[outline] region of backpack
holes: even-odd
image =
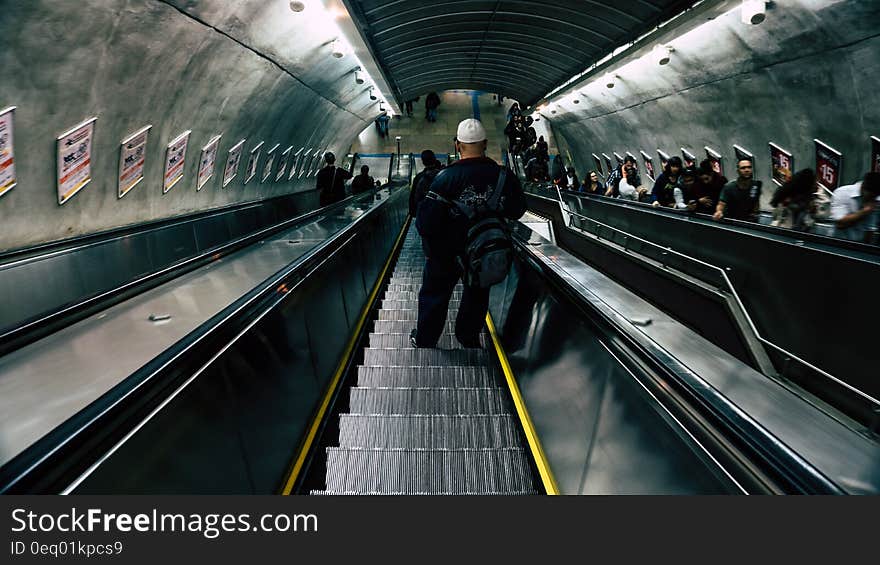
[[[459,258],[464,275],[464,285],[487,288],[504,280],[509,272],[513,258],[513,243],[509,228],[504,218],[499,213],[499,204],[506,178],[507,169],[502,169],[495,188],[488,196],[485,203],[477,208],[468,205],[459,200],[450,201],[431,191],[428,196],[447,203],[461,211],[469,221],[469,225],[465,241],[464,255]]]
[[[428,193],[428,190],[437,174],[443,169],[440,168],[425,168],[416,178],[411,190],[410,199],[410,212],[413,217],[417,216],[418,206]]]

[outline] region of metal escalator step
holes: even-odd
[[[388,416],[340,414],[339,447],[384,448],[414,448],[437,449],[519,447],[520,438],[512,417],[508,415],[476,416],[423,415],[413,416],[396,415]]]
[[[327,448],[327,491],[331,493],[428,494],[453,494],[520,493],[535,492],[526,453],[519,448],[434,450]]]
[[[374,325],[374,333],[404,333],[408,335],[411,330],[416,327],[416,321],[375,320]],[[454,335],[455,329],[454,330],[455,322],[454,318],[447,318],[444,334]]]
[[[437,494],[460,495],[484,495],[493,496],[497,495],[514,496],[526,496],[539,494],[534,491],[497,493],[498,492],[464,493],[442,493],[410,492],[411,493],[398,492],[332,492],[324,490],[311,490],[309,496],[358,496],[371,495],[375,496],[388,495],[413,495],[417,496],[421,495],[425,496]]]
[[[402,414],[409,415],[430,415],[435,414],[458,415],[482,415],[503,414],[509,412],[503,389],[491,387],[481,388],[379,388],[351,387],[350,392],[349,412],[353,414],[376,415]]]
[[[371,333],[369,336],[369,346],[375,348],[411,348],[410,338],[409,333]],[[439,349],[463,349],[463,347],[454,335],[442,334],[436,346]],[[484,349],[487,348],[486,338],[481,335],[480,339]]]
[[[500,377],[497,371],[488,367],[469,366],[465,367],[397,367],[359,366],[357,384],[361,387],[389,387],[393,388],[406,387],[426,388],[430,387],[447,388],[475,388],[499,386]]]
[[[417,321],[418,309],[397,309],[393,310],[387,309],[383,309],[379,311],[379,320],[387,320],[410,321],[414,322]]]
[[[401,309],[411,309],[409,308],[418,309],[418,300],[394,300],[386,298],[382,300],[381,305],[382,309],[396,310]],[[450,300],[449,307],[457,309],[460,305],[460,300]]]
[[[418,301],[418,291],[394,291],[388,290],[384,295],[383,299],[386,300],[413,301]],[[452,300],[460,301],[462,293],[461,291],[454,291],[452,295]]]
[[[480,349],[462,349],[458,350],[446,349],[411,349],[389,348],[375,348],[371,347],[364,350],[364,365],[385,366],[455,366],[488,365],[492,358],[488,350]]]

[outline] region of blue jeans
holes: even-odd
[[[435,108],[433,109],[428,109],[427,112],[427,119],[432,122],[435,122],[437,117],[437,109]]]

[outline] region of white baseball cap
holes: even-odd
[[[461,143],[476,143],[487,139],[487,134],[485,128],[479,120],[471,118],[461,121],[457,129],[456,139]]]

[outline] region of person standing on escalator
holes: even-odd
[[[410,340],[412,347],[435,347],[445,327],[449,302],[455,287],[464,274],[462,263],[471,221],[451,202],[460,201],[476,209],[486,204],[490,196],[500,189],[498,207],[494,213],[509,220],[519,219],[526,211],[526,201],[520,182],[512,171],[503,168],[485,155],[488,142],[486,130],[478,119],[465,119],[458,125],[455,145],[462,158],[438,173],[431,185],[428,195],[419,205],[416,226],[421,236],[426,258],[422,284],[419,294],[417,328],[411,332]],[[455,324],[455,333],[458,340],[465,348],[480,348],[480,332],[487,314],[490,288],[465,284]]]
[[[326,164],[318,173],[316,179],[316,189],[319,190],[319,204],[323,207],[345,199],[345,181],[352,178],[352,174],[348,171],[335,166],[335,155],[331,152],[327,152],[324,156],[324,160]]]

